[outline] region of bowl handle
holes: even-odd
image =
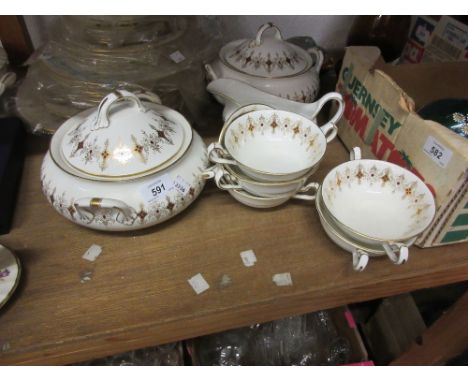
[[[214,179],[215,183],[216,183],[217,187],[223,190],[232,189],[243,189],[243,187],[238,184],[238,180],[233,176],[226,171],[221,165],[217,164],[205,170],[201,175],[203,179]]]
[[[221,169],[221,170],[217,172],[214,179],[216,184],[219,189],[226,190],[232,189],[239,190],[243,190],[243,188],[238,182],[237,178],[236,178],[232,176],[223,169]]]
[[[313,58],[314,56],[314,64],[312,68],[318,73],[319,73],[324,61],[324,55],[322,51],[322,50],[317,47],[312,47],[307,49],[307,51]]]
[[[387,255],[393,264],[399,265],[403,264],[407,262],[409,256],[409,252],[408,247],[406,244],[402,243],[395,243],[391,242],[387,243],[383,243],[382,245]],[[394,249],[399,251],[398,252],[398,256],[395,252]]]
[[[315,182],[311,182],[300,189],[297,194],[296,194],[291,198],[295,199],[311,201],[315,200],[317,192],[320,186],[320,184]]]
[[[229,157],[229,155],[225,149],[217,142],[213,142],[208,146],[207,150],[207,154],[210,161],[214,163],[225,164],[237,165],[237,162],[232,159],[225,158],[226,156]],[[221,152],[221,157],[220,155]]]
[[[106,198],[91,198],[88,197],[79,199],[74,202],[74,207],[82,219],[87,220],[90,224],[94,219],[97,211],[102,209],[107,210],[112,210],[114,209],[118,211],[116,218],[116,222],[127,225],[132,225],[137,218],[137,214],[135,210],[124,202],[116,199]]]
[[[352,253],[353,261],[353,269],[360,272],[364,270],[366,267],[368,263],[369,259],[369,255],[365,252],[359,249],[355,248]]]
[[[351,151],[350,152],[350,159],[351,161],[355,160],[359,160],[362,159],[362,153],[360,148],[358,147],[353,147]]]
[[[131,100],[141,111],[145,112],[146,110],[138,96],[132,93],[125,90],[116,90],[105,97],[100,103],[98,107],[98,111],[95,123],[95,130],[105,128],[109,126],[109,115],[111,107],[116,103],[125,100]]]

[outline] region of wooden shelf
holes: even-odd
[[[46,145],[37,138],[30,138],[13,228],[9,235],[0,236],[0,242],[15,252],[23,262],[24,272],[20,285],[14,296],[0,312],[0,364],[66,364],[134,349],[188,338],[283,317],[460,281],[468,279],[468,245],[458,245],[427,249],[411,248],[409,262],[402,266],[395,266],[385,259],[372,259],[366,270],[360,274],[352,270],[350,255],[337,247],[326,237],[312,204],[295,201],[271,210],[255,210],[239,204],[226,193],[209,184],[196,202],[180,215],[164,224],[140,232],[118,233],[95,232],[75,225],[58,215],[48,204],[40,189],[39,172]],[[346,160],[347,154],[340,142],[335,141],[329,148],[320,169],[313,178],[320,180],[335,165]],[[211,286],[206,292],[196,295],[186,280],[200,272]],[[80,257],[93,244],[101,245],[104,251],[93,264]],[[238,254],[245,249],[254,249],[258,260],[255,266],[246,268]],[[294,286],[278,287],[272,281],[272,275],[290,271]],[[80,275],[87,270],[94,271],[92,281],[80,283]],[[233,282],[227,286],[221,286],[222,275],[228,275]]]

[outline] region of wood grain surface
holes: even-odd
[[[468,279],[468,245],[459,245],[428,249],[411,248],[409,263],[397,267],[384,258],[372,259],[365,272],[359,273],[352,271],[350,254],[338,248],[325,236],[313,204],[297,201],[269,210],[255,210],[240,204],[209,183],[197,201],[179,216],[161,225],[142,231],[123,233],[97,232],[75,225],[59,215],[49,206],[40,189],[39,172],[45,145],[36,138],[30,140],[12,232],[0,238],[0,242],[15,252],[21,259],[25,271],[16,293],[0,312],[0,364],[66,364],[134,349],[188,338],[283,317],[460,281]],[[336,141],[330,145],[320,169],[313,178],[320,181],[331,168],[348,157],[340,142]],[[211,287],[205,292],[197,296],[186,280],[200,272]],[[103,252],[93,264],[80,257],[93,243],[103,247]],[[273,274],[291,272],[293,286],[278,287],[272,281]],[[254,267],[244,267],[239,252],[253,248],[258,260]],[[85,283],[80,282],[82,272],[93,271],[92,279]],[[220,282],[225,274],[233,281],[227,286]]]

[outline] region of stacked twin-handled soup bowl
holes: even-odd
[[[250,105],[240,108],[229,117],[222,130],[218,142],[211,144],[208,149],[208,157],[215,165],[212,169],[211,175],[220,189],[226,190],[238,201],[251,207],[266,208],[277,206],[291,199],[314,200],[319,183],[307,183],[309,178],[317,169],[325,153],[327,144],[334,139],[337,133],[336,121],[341,117],[343,110],[342,98],[335,98],[340,106],[331,120],[320,127],[313,121],[299,114],[287,111],[274,109],[265,105]]]
[[[336,167],[328,173],[318,191],[315,203],[323,227],[327,235],[339,246],[353,254],[353,265],[355,270],[362,271],[366,266],[370,257],[387,255],[394,264],[403,264],[408,260],[409,248],[417,238],[430,224],[435,214],[435,203],[433,195],[423,181],[411,172],[394,164],[378,160],[361,159],[361,151],[355,147],[351,153],[351,160]]]

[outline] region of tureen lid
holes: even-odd
[[[102,100],[97,108],[67,132],[59,143],[61,147],[61,154],[65,162],[84,174],[107,178],[133,177],[156,171],[168,166],[180,157],[190,144],[192,131],[188,122],[177,112],[154,102],[160,103],[159,97],[153,95],[150,99],[152,103],[147,102],[143,103],[139,96],[124,90],[119,90],[108,95]]]
[[[255,39],[247,39],[235,41],[228,44],[221,49],[220,57],[223,62],[236,70],[246,74],[263,77],[282,77],[296,75],[308,70],[313,64],[311,56],[303,49],[288,42],[283,40],[281,33],[278,27],[271,23],[266,23],[259,28]],[[271,28],[275,29],[275,36],[264,36],[264,32]]]

